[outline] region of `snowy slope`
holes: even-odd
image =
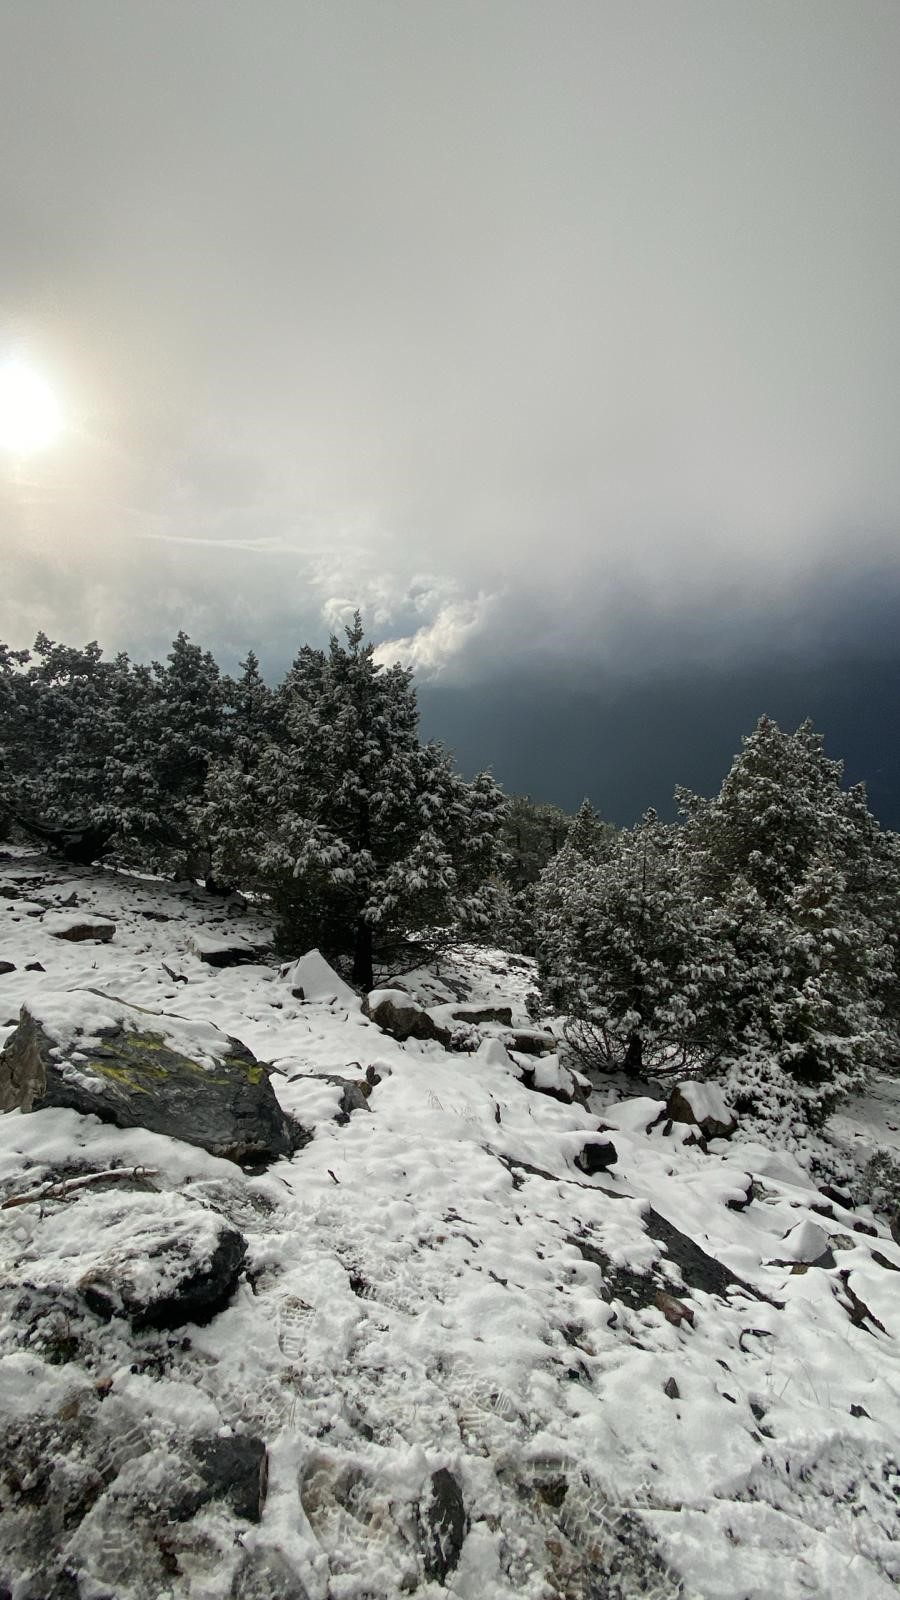
[[[464,1600],[697,1595],[723,1600],[845,1595],[888,1600],[900,1578],[897,1439],[900,1434],[900,1251],[881,1222],[826,1201],[795,1157],[738,1138],[703,1151],[657,1121],[660,1104],[644,1098],[587,1110],[529,1090],[491,1028],[477,1053],[450,1053],[436,1042],[399,1044],[376,1028],[341,985],[300,1002],[274,962],[215,969],[198,958],[205,940],[266,944],[267,930],[251,911],[227,911],[199,891],[104,872],[63,872],[21,852],[0,863],[0,956],[16,966],[0,978],[3,1035],[40,989],[98,988],[144,1008],[218,1026],[273,1066],[276,1095],[315,1138],[257,1178],[184,1143],[55,1110],[0,1118],[0,1188],[9,1196],[51,1180],[70,1164],[148,1166],[161,1212],[175,1195],[227,1217],[250,1244],[245,1271],[232,1304],[201,1329],[134,1333],[86,1314],[55,1353],[25,1340],[11,1315],[0,1332],[0,1400],[23,1430],[44,1428],[42,1449],[105,1467],[85,1514],[56,1534],[75,1586],[57,1591],[91,1600],[271,1595],[348,1600],[450,1591]],[[269,1447],[269,1494],[258,1526],[217,1504],[180,1523],[166,1512],[168,1475],[184,1438],[251,1432]],[[0,1211],[4,1305],[17,1275],[90,1253],[100,1195],[87,1189],[60,1201]],[[443,971],[399,980],[428,1003],[506,1004],[522,1026],[533,976],[526,964],[469,952]],[[443,1587],[427,1575],[426,1488],[437,1469],[449,1468],[463,1492],[467,1536]],[[839,1120],[843,1144],[888,1143],[898,1110],[884,1085]],[[115,922],[111,943],[66,943],[51,927],[74,893],[78,909]],[[33,1551],[20,1571],[0,1569],[16,1598],[46,1594],[47,1551]],[[610,1171],[586,1178],[575,1158],[602,1122],[619,1154]],[[379,1078],[365,1109],[336,1122],[341,1090],[326,1075],[360,1079],[370,1067]],[[26,1550],[27,1485],[3,1503],[6,1549]],[[78,1441],[46,1419],[86,1416]],[[715,1262],[742,1282],[724,1290]]]

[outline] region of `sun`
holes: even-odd
[[[41,451],[54,443],[62,430],[62,415],[56,395],[46,380],[28,365],[18,360],[10,360],[0,366],[0,449],[17,454],[29,454]]]

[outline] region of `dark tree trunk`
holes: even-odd
[[[630,1074],[640,1077],[643,1069],[643,1057],[642,1040],[639,1033],[633,1032],[629,1038],[623,1062],[624,1070]]]
[[[352,975],[353,981],[368,991],[374,987],[373,955],[374,950],[373,931],[369,923],[361,919],[357,922]]]

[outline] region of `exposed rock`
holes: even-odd
[[[737,1119],[728,1107],[720,1091],[712,1084],[689,1081],[675,1086],[670,1095],[666,1108],[666,1116],[674,1122],[697,1126],[704,1139],[730,1138],[737,1129]]]
[[[89,916],[83,913],[63,912],[55,912],[46,914],[42,925],[44,930],[56,938],[72,942],[83,942],[87,941],[108,943],[113,939],[116,929],[116,924],[108,919]]]
[[[188,945],[203,963],[219,968],[257,963],[264,947],[239,938],[224,938],[203,930],[199,930],[188,939]]]
[[[0,1110],[66,1107],[124,1128],[141,1127],[185,1141],[241,1164],[265,1164],[297,1147],[298,1134],[276,1099],[265,1067],[239,1042],[207,1024],[188,1024],[182,1019],[149,1013],[121,1002],[79,991],[76,999],[70,994],[41,996],[39,1004],[53,1015],[52,1031],[24,1006],[17,1027],[0,1055]],[[78,1027],[67,1020],[73,1014],[79,1018]]]
[[[436,1040],[448,1047],[450,1041],[450,1031],[438,1025],[431,1016],[404,991],[396,989],[374,990],[367,996],[363,1004],[363,1012],[382,1030],[401,1042],[411,1039],[427,1041]]]
[[[680,1399],[680,1391],[677,1382],[674,1377],[670,1377],[666,1382],[664,1386],[664,1392],[668,1398],[675,1400]]]
[[[606,1170],[615,1164],[618,1158],[615,1145],[608,1137],[598,1136],[587,1141],[580,1152],[575,1158],[575,1165],[587,1175],[591,1176]]]
[[[30,963],[26,963],[25,970],[30,971],[44,972],[46,970],[40,961],[35,961]]]
[[[491,1023],[506,1027],[512,1027],[512,1012],[511,1007],[463,1007],[453,1011],[452,1016],[455,1021],[469,1023],[475,1025],[483,1023]]]
[[[224,1500],[236,1515],[257,1524],[261,1519],[266,1497],[268,1478],[268,1457],[265,1443],[255,1436],[238,1434],[229,1437],[194,1440],[190,1446],[190,1457],[193,1470],[177,1506],[177,1520],[186,1520],[194,1516],[201,1507],[216,1499]]]
[[[431,1475],[428,1496],[420,1507],[420,1518],[423,1533],[425,1573],[428,1578],[443,1584],[448,1576],[457,1566],[466,1534],[467,1520],[461,1489],[455,1476],[446,1468],[441,1468]]]
[[[587,1105],[587,1097],[576,1075],[553,1055],[536,1062],[533,1067],[521,1068],[520,1081],[526,1088],[549,1096],[564,1104],[576,1103]]]
[[[558,1041],[550,1034],[537,1029],[518,1029],[503,1037],[503,1042],[507,1049],[522,1054],[537,1056],[543,1056],[557,1053]]]
[[[674,1327],[681,1326],[684,1322],[693,1327],[695,1317],[693,1309],[682,1300],[661,1289],[657,1289],[654,1299],[654,1304]]]
[[[117,1316],[127,1319],[134,1330],[176,1328],[188,1322],[206,1323],[228,1304],[234,1293],[247,1248],[243,1235],[218,1214],[175,1193],[123,1193],[119,1185],[114,1192],[85,1191],[65,1204],[76,1208],[82,1245],[73,1253],[69,1235],[59,1236],[55,1213],[50,1208],[33,1225],[28,1261],[10,1264],[11,1284],[42,1293],[49,1291],[64,1305],[75,1297],[106,1322]]]
[[[6,960],[0,960],[0,975],[5,975],[16,970],[17,970],[15,964]]]
[[[830,1236],[821,1226],[810,1219],[805,1219],[787,1232],[773,1259],[773,1264],[792,1265],[811,1265],[832,1269],[836,1264],[830,1245]]]
[[[341,1099],[336,1118],[338,1122],[346,1122],[353,1111],[360,1110],[371,1111],[367,1098],[371,1092],[372,1084],[368,1079],[356,1080],[348,1079],[332,1074],[304,1074],[307,1078],[312,1077],[320,1081],[327,1082],[341,1088]]]

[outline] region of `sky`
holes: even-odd
[[[653,803],[664,811],[675,780],[713,788],[760,711],[796,721],[812,713],[889,824],[900,827],[900,447],[900,7],[892,0],[268,0],[155,0],[7,0],[0,16],[0,361],[22,362],[52,385],[64,423],[57,442],[34,453],[0,452],[0,639],[26,646],[37,631],[149,657],[183,628],[230,666],[252,645],[274,675],[304,642],[321,642],[359,606],[382,655],[415,667],[426,733],[446,737],[467,769],[488,760],[506,785],[573,806],[585,792],[620,822]]]

